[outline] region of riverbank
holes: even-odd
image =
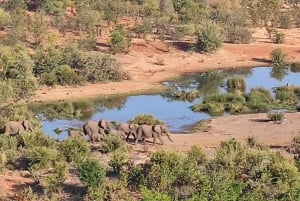
[[[247,67],[266,66],[270,65],[270,60],[269,56],[272,51],[277,48],[282,48],[287,55],[289,62],[295,62],[300,61],[300,28],[295,29],[281,30],[285,33],[286,41],[284,44],[273,44],[267,37],[265,29],[256,29],[254,35],[254,42],[250,44],[229,44],[225,43],[221,49],[213,54],[202,54],[190,51],[185,51],[190,44],[190,41],[183,41],[178,44],[176,43],[171,46],[166,42],[156,41],[150,42],[146,42],[140,39],[133,39],[129,54],[120,54],[116,56],[122,70],[129,74],[130,79],[119,82],[112,82],[97,84],[87,84],[83,86],[73,87],[64,87],[58,86],[53,88],[45,87],[41,87],[36,91],[35,95],[27,99],[26,102],[47,102],[62,101],[84,98],[92,98],[112,95],[117,94],[140,93],[147,91],[155,91],[164,89],[160,82],[165,80],[189,73],[205,71],[216,69],[221,69],[243,67]]]

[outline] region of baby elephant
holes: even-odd
[[[156,138],[160,138],[159,139],[161,142],[161,144],[164,144],[161,137],[163,132],[164,133],[165,133],[170,141],[172,142],[174,141],[170,138],[168,129],[166,125],[140,125],[138,129],[138,134],[136,139],[135,144],[142,138],[144,138],[143,141],[144,145],[145,143],[145,138],[153,138],[153,146],[154,146],[156,142]]]
[[[126,137],[126,141],[128,141],[130,135],[133,135],[134,139],[135,140],[136,140],[137,134],[137,132],[139,125],[134,123],[122,123],[117,127],[118,133],[123,139]]]
[[[84,137],[84,134],[81,130],[77,129],[69,129],[68,132],[68,136],[71,137]]]
[[[10,121],[5,124],[4,130],[4,134],[11,135],[17,135],[24,131],[33,131],[33,128],[31,122],[27,120],[22,120],[24,121]]]

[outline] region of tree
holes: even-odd
[[[131,39],[128,34],[124,29],[122,26],[117,26],[117,28],[111,33],[110,37],[111,49],[113,54],[115,54],[121,52],[125,50],[128,50],[130,43]]]
[[[47,34],[47,33],[49,26],[47,21],[45,18],[44,14],[42,12],[38,12],[31,16],[29,18],[28,29],[31,33],[33,37],[33,41],[34,45],[39,46],[42,41]]]
[[[220,27],[216,24],[212,22],[207,22],[203,24],[198,31],[197,38],[196,49],[201,52],[213,52],[220,48],[222,46],[223,38],[222,34],[221,33]]]

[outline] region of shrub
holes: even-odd
[[[109,153],[114,151],[124,146],[125,145],[123,140],[118,136],[116,135],[111,134],[106,136],[105,136],[103,145],[102,145],[100,149],[101,151],[101,152],[105,153]]]
[[[220,30],[220,27],[216,24],[212,22],[207,22],[209,23],[204,23],[198,31],[197,36],[197,38],[196,49],[201,52],[213,52],[220,48],[222,44],[223,40],[223,37]]]
[[[143,167],[140,165],[134,165],[133,162],[128,162],[126,171],[122,171],[124,172],[123,177],[126,177],[127,183],[128,188],[133,191],[136,191],[141,187],[139,186],[145,183],[145,176],[143,173]]]
[[[35,146],[37,147],[33,147],[30,151],[29,158],[28,156],[30,163],[30,169],[33,170],[31,171],[44,169],[52,167],[56,162],[61,161],[63,157],[62,156],[59,152],[58,150],[49,148],[47,147],[41,147]]]
[[[146,189],[148,188],[143,187],[141,191],[142,191],[142,199],[140,200],[145,201],[170,201],[172,200],[168,195],[160,193],[160,192],[152,190]]]
[[[235,26],[230,25],[226,27],[226,36],[229,43],[240,44],[249,44],[251,42],[252,38],[252,31],[245,27]]]
[[[54,165],[54,169],[49,173],[48,172],[47,176],[45,180],[46,186],[46,193],[58,193],[61,188],[63,184],[66,179],[68,171],[65,162],[59,162]]]
[[[115,58],[112,57],[112,56],[96,52],[94,53],[90,53],[86,55],[82,58],[82,69],[80,69],[80,74],[81,76],[86,77],[87,81],[93,83],[107,81],[117,81],[122,79],[122,75],[119,71],[119,66]]]
[[[87,37],[80,40],[79,44],[79,48],[84,50],[87,51],[93,51],[97,50],[97,38],[96,38],[92,36],[91,37]]]
[[[282,112],[274,111],[270,111],[272,112],[268,112],[267,116],[270,120],[274,122],[281,123],[283,121],[284,117],[284,113]]]
[[[297,98],[295,93],[293,92],[295,91],[286,91],[276,90],[276,93],[275,98],[279,100],[281,102],[279,103],[290,105],[295,105],[297,102]]]
[[[290,14],[285,12],[284,13],[280,13],[278,19],[278,23],[280,28],[287,29],[291,28],[293,24],[292,18]]]
[[[239,171],[241,171],[243,164],[244,166],[246,156],[246,152],[245,150],[239,142],[234,139],[232,139],[222,142],[220,148],[217,149],[217,154],[215,159],[217,164],[219,164],[225,168],[229,168],[233,170],[237,173],[239,173]]]
[[[40,81],[41,84],[45,84],[49,86],[60,85],[78,85],[82,84],[83,80],[83,78],[79,77],[74,71],[73,69],[66,65],[61,65],[57,67],[51,72],[42,74]]]
[[[68,162],[75,162],[77,163],[84,159],[88,157],[90,152],[90,148],[86,140],[81,138],[71,138],[73,137],[69,138],[59,144],[59,149],[64,156]]]
[[[119,53],[124,51],[128,51],[130,45],[131,39],[128,34],[124,29],[122,26],[117,26],[115,30],[112,32],[110,36],[111,50],[113,54]]]
[[[198,165],[202,165],[206,163],[207,161],[207,160],[206,156],[204,152],[201,148],[201,147],[194,145],[193,145],[187,154],[188,161],[189,160],[194,162]]]
[[[56,149],[57,143],[54,139],[50,137],[45,135],[42,131],[38,130],[34,130],[33,132],[29,132],[23,133],[18,135],[16,139],[18,140],[18,144],[20,144],[29,149],[32,149],[36,147],[45,147],[52,148]]]
[[[287,62],[286,61],[286,56],[287,56],[283,51],[281,48],[276,48],[278,49],[273,50],[270,55],[273,66],[285,66]]]
[[[7,12],[2,8],[0,8],[0,30],[2,30],[9,24],[10,20],[10,14]]]
[[[297,62],[293,63],[292,63],[290,67],[291,69],[290,68],[291,72],[297,73],[300,72],[300,62],[297,63]]]
[[[227,89],[229,92],[233,92],[237,90],[243,92],[245,91],[246,87],[246,85],[244,79],[240,78],[230,78],[232,79],[228,79],[227,82]]]
[[[121,150],[117,150],[113,152],[112,157],[108,164],[112,167],[114,173],[115,173],[119,174],[121,171],[126,162],[127,157],[125,153]]]
[[[159,124],[166,124],[160,120],[156,119],[155,117],[149,114],[143,114],[141,115],[135,116],[134,118],[130,120],[131,123],[142,124],[154,125]]]
[[[103,190],[106,174],[106,170],[104,166],[97,160],[95,159],[87,158],[86,160],[81,163],[78,167],[79,175],[80,180],[87,186],[88,190],[89,197],[94,200],[100,200],[103,198],[104,194],[104,188]]]
[[[284,43],[285,39],[285,37],[284,33],[280,32],[276,30],[275,31],[272,35],[271,39],[273,43],[277,44],[281,44]]]
[[[270,105],[271,102],[272,104],[272,98],[270,93],[268,90],[261,88],[254,88],[256,89],[251,89],[251,91],[248,96],[248,104],[251,109],[252,110],[258,112],[263,112],[267,111]]]

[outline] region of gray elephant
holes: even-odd
[[[104,136],[109,133],[111,129],[111,122],[108,121],[104,119],[101,120],[97,121],[95,121],[91,120],[86,122],[83,126],[83,132],[84,134],[89,136],[92,143],[103,140]]]
[[[143,141],[144,145],[145,143],[145,139],[148,138],[153,138],[153,146],[154,146],[156,142],[156,138],[160,138],[159,139],[161,142],[161,144],[165,144],[164,143],[161,137],[163,132],[164,133],[165,133],[170,141],[172,142],[174,141],[170,138],[168,128],[166,125],[140,125],[138,129],[138,134],[136,139],[135,144],[142,138],[144,138]]]
[[[25,120],[21,121],[10,121],[5,124],[4,129],[4,134],[11,135],[16,135],[22,133],[20,132],[29,131],[33,131],[33,128],[31,122],[28,120]]]
[[[126,141],[128,141],[130,135],[133,135],[134,139],[135,140],[136,140],[137,134],[138,129],[139,125],[134,123],[121,123],[117,128],[117,130],[120,136],[123,137],[123,140],[126,136]]]
[[[83,137],[85,135],[81,130],[77,129],[68,129],[68,136],[71,137]]]

